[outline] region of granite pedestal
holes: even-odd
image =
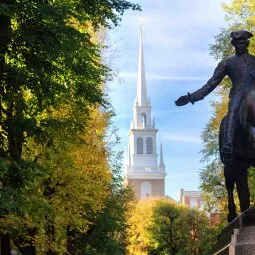
[[[221,233],[218,237],[218,240],[212,250],[211,255],[255,255],[255,206],[248,209],[235,219],[223,229]]]

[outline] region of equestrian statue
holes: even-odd
[[[248,185],[248,168],[255,165],[255,56],[248,53],[249,39],[254,35],[246,30],[231,31],[231,42],[235,49],[235,55],[229,57],[220,62],[216,68],[212,77],[203,87],[192,93],[179,97],[175,103],[178,106],[183,106],[190,102],[193,104],[197,101],[201,100],[218,86],[226,75],[229,77],[232,83],[232,87],[229,96],[229,102],[227,115],[221,120],[219,135],[219,147],[221,160],[224,165],[224,172],[226,187],[228,194],[228,222],[231,222],[237,215],[233,196],[234,184],[236,184],[241,212],[243,212],[250,207],[250,197]]]

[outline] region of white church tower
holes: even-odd
[[[141,21],[140,38],[139,60],[138,69],[137,96],[135,101],[133,113],[133,119],[131,122],[129,134],[129,140],[127,156],[127,165],[126,167],[128,183],[133,187],[136,197],[140,199],[152,196],[157,197],[165,196],[165,166],[163,158],[162,144],[160,147],[160,154],[159,165],[157,158],[158,157],[157,150],[156,135],[158,131],[155,127],[155,122],[151,117],[151,111],[152,107],[149,99],[147,96],[146,80],[145,73],[143,49],[142,30],[142,23]]]

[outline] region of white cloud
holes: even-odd
[[[192,177],[190,176],[197,177],[199,175],[198,172],[194,171],[194,167],[192,167],[194,166],[190,167],[189,171],[186,171],[178,170],[178,172],[171,172],[171,175],[169,175],[165,178],[168,178],[166,179],[170,181],[175,178],[178,178],[177,180],[177,182],[180,177],[181,178],[185,177],[184,178],[187,176]]]
[[[196,23],[200,25],[204,25],[213,24],[221,22],[223,15],[222,8],[218,1],[213,0],[209,1],[199,0],[181,0],[177,1],[161,0],[156,1],[149,1],[146,3],[142,1],[136,1],[143,7],[143,12],[134,12],[130,14],[126,20],[124,16],[123,22],[125,26],[132,27],[137,27],[137,24],[139,24],[139,19],[142,17],[144,23],[154,27],[160,24],[160,27],[167,27],[171,29],[188,26],[191,23]],[[160,12],[156,11],[160,9]],[[227,2],[222,0],[219,1]],[[227,0],[228,2],[232,0]]]
[[[149,80],[190,80],[203,81],[207,79],[208,79],[208,77],[204,77],[186,76],[175,76],[159,75],[150,73],[146,73],[146,78]],[[124,78],[129,78],[136,79],[137,77],[137,73],[135,72],[120,72],[119,75]]]
[[[120,113],[122,114],[118,114],[115,116],[114,117],[115,120],[123,120],[124,119],[125,120],[130,118],[130,114],[124,113]],[[130,112],[131,112],[131,111],[129,108]]]
[[[160,134],[162,140],[173,141],[185,142],[190,143],[194,143],[201,144],[202,142],[201,138],[198,136],[187,135],[185,134],[175,133],[161,132],[161,136]]]

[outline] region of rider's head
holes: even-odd
[[[238,31],[234,31],[230,34],[232,39],[231,43],[235,48],[236,54],[239,55],[243,54],[243,53],[247,52],[247,49],[249,45],[249,37],[250,39],[253,35],[253,34],[245,30],[236,30]]]

